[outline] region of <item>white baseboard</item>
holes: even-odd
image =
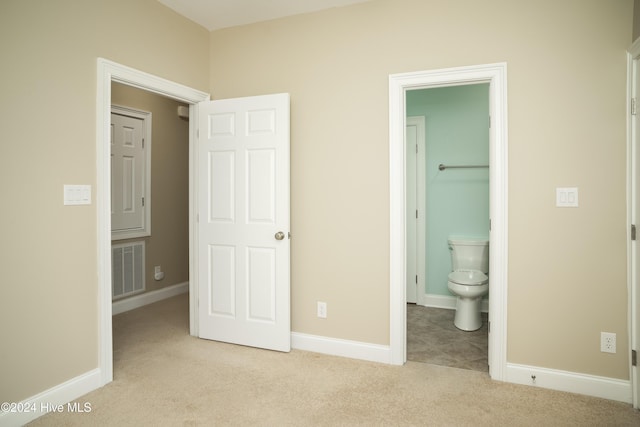
[[[11,427],[24,425],[49,412],[55,411],[62,412],[88,412],[92,411],[91,402],[81,402],[77,405],[68,403],[102,386],[102,376],[99,369],[95,369],[56,386],[50,389],[15,404],[15,407],[9,408],[10,412],[0,411],[0,427]]]
[[[632,388],[630,380],[621,380],[613,378],[595,376],[586,374],[523,365],[507,363],[505,382],[527,385],[536,386],[544,388],[586,395],[628,403],[632,403]]]
[[[391,354],[389,346],[325,337],[293,332],[291,333],[291,342],[292,348],[325,354],[383,363],[389,364],[391,360]]]
[[[580,394],[628,403],[632,403],[632,390],[630,381],[611,378],[545,368],[507,363],[505,382],[539,387],[549,389]],[[291,337],[292,348],[324,354],[390,364],[390,347],[382,345],[317,336],[292,332]],[[531,377],[535,375],[535,382]]]
[[[453,296],[440,295],[434,294],[425,294],[419,299],[418,303],[427,307],[449,309],[456,310],[457,297]],[[482,303],[481,311],[488,313],[489,309],[489,300],[485,298]]]
[[[112,303],[112,315],[118,314],[169,298],[189,291],[189,282],[182,283],[130,297],[122,300],[116,301]]]

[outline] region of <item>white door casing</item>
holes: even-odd
[[[199,337],[280,351],[290,351],[290,298],[289,125],[289,94],[270,95],[205,102],[199,105],[198,182],[199,252]]]
[[[490,133],[490,215],[491,221],[490,240],[491,250],[489,267],[491,272],[489,311],[490,332],[489,337],[489,375],[496,380],[506,381],[507,305],[508,225],[507,114],[507,63],[492,64],[389,75],[389,133],[390,202],[390,363],[400,365],[406,361],[406,182],[406,149],[404,141],[406,114],[406,90],[483,83],[489,83],[491,124]]]
[[[117,240],[150,236],[150,189],[151,181],[150,177],[151,159],[151,113],[116,106],[112,106],[111,122],[111,223],[112,239]]]
[[[640,134],[638,108],[638,94],[640,90],[640,38],[630,48],[628,54],[628,73],[627,80],[628,92],[627,115],[628,119],[627,148],[627,174],[628,226],[640,227]],[[640,250],[637,236],[633,241],[629,232],[627,239],[628,264],[629,332],[629,346],[632,352],[640,350],[640,275],[638,269],[640,265]],[[640,408],[640,369],[632,364],[630,355],[629,365],[632,390],[632,403],[634,408]]]
[[[425,293],[425,266],[426,262],[425,255],[425,244],[426,234],[425,215],[426,211],[425,206],[425,189],[426,185],[425,166],[426,159],[425,154],[425,116],[414,116],[406,118],[406,128],[405,141],[407,158],[406,169],[407,180],[406,219],[407,250],[406,297],[407,303],[423,304],[423,297]]]
[[[97,212],[98,298],[99,334],[99,383],[95,388],[113,381],[112,301],[111,292],[111,217],[110,198],[111,194],[110,147],[111,83],[117,82],[161,95],[189,104],[191,117],[197,116],[198,103],[211,99],[209,94],[103,58],[97,58],[96,134],[96,208]],[[196,193],[197,181],[196,120],[190,120],[189,125],[189,173],[190,177],[189,194],[189,237],[190,265],[189,269],[190,331],[192,335],[197,335],[197,305],[198,297],[197,274],[197,260],[194,256],[197,252]]]

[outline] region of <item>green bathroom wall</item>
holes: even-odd
[[[425,132],[426,138],[426,161],[426,267],[425,294],[430,295],[451,296],[447,286],[447,278],[451,265],[447,241],[449,236],[476,237],[489,238],[489,168],[439,170],[439,164],[452,165],[489,165],[489,84],[469,85],[407,91],[406,104],[407,116],[424,116],[426,120]]]

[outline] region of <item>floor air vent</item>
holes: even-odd
[[[143,241],[141,242],[125,243],[112,245],[112,299],[115,300],[144,291],[145,287],[144,267],[145,263],[145,245]]]

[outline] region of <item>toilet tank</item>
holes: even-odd
[[[450,237],[448,241],[451,258],[452,271],[463,270],[477,270],[485,273],[489,273],[489,243],[488,239],[469,238],[459,237]]]

